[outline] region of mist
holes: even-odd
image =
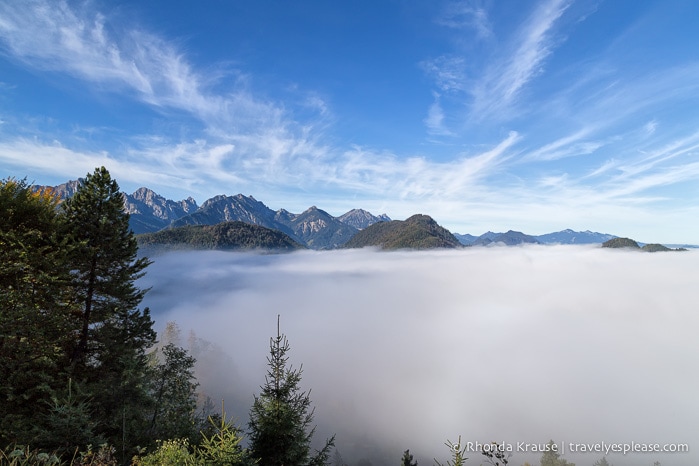
[[[178,252],[157,256],[139,285],[151,288],[143,304],[151,308],[159,331],[172,320],[199,345],[197,371],[201,391],[218,403],[225,398],[226,411],[243,428],[247,422],[249,407],[264,381],[270,336],[276,335],[277,314],[281,315],[281,331],[289,338],[291,366],[303,368],[302,389],[310,389],[319,443],[334,432],[338,451],[350,466],[365,458],[375,466],[398,464],[403,451],[409,448],[421,466],[450,459],[445,440],[479,443],[504,442],[513,446],[511,465],[538,464],[541,453],[523,453],[517,447],[554,441],[563,448],[563,457],[579,466],[591,465],[606,454],[570,452],[569,443],[642,444],[689,444],[689,453],[611,453],[606,457],[613,465],[699,465],[697,426],[699,407],[699,312],[699,251],[655,254],[576,246],[529,246],[421,252],[358,250],[263,255],[225,252]],[[466,464],[481,464],[481,454],[472,452]]]

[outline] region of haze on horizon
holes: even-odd
[[[444,442],[462,436],[462,441],[546,443],[549,439],[567,443],[688,443],[690,453],[610,455],[606,458],[616,466],[662,465],[688,466],[697,464],[696,414],[699,410],[699,375],[695,369],[699,363],[697,261],[699,252],[644,253],[577,246],[532,246],[520,247],[469,248],[457,251],[415,251],[379,252],[370,249],[265,255],[209,251],[169,253],[156,257],[139,285],[152,287],[143,304],[150,306],[159,329],[168,321],[179,323],[184,341],[191,330],[201,342],[210,342],[197,367],[202,389],[216,404],[225,397],[227,412],[244,425],[252,398],[263,384],[270,337],[275,334],[277,314],[291,345],[290,364],[304,369],[302,387],[310,390],[320,439],[337,432],[337,446],[345,461],[372,460],[374,465],[396,464],[406,448],[424,465],[449,458]],[[603,454],[567,454],[563,456],[578,466],[591,466]],[[515,452],[511,465],[538,464],[539,454],[528,456]],[[471,454],[467,464],[480,464],[479,455]]]

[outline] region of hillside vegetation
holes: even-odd
[[[189,225],[163,230],[153,233],[142,234],[137,236],[139,247],[167,249],[208,249],[231,250],[249,250],[258,249],[288,251],[305,248],[284,233],[257,225],[250,224],[239,221],[233,221],[210,225]]]
[[[359,232],[345,244],[345,248],[358,248],[373,246],[389,250],[404,249],[456,248],[461,246],[458,240],[447,230],[439,225],[430,217],[426,215],[417,214],[403,221],[396,220],[376,223]]]
[[[627,238],[613,238],[603,243],[601,247],[608,248],[624,248],[641,249],[637,242],[631,239]]]
[[[603,243],[601,247],[610,248],[627,248],[641,251],[650,252],[682,251],[687,251],[683,248],[673,249],[657,243],[647,244],[642,247],[634,240],[627,238],[614,238]]]

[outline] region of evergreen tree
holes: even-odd
[[[32,442],[37,434],[46,428],[44,422],[51,408],[51,400],[64,387],[68,385],[68,380],[62,369],[66,364],[64,357],[70,339],[69,270],[67,255],[70,245],[58,235],[57,205],[59,200],[50,190],[34,191],[25,180],[10,179],[0,180],[0,375],[0,440],[3,444]]]
[[[300,391],[299,384],[301,379],[302,369],[294,370],[288,363],[289,344],[285,336],[280,334],[278,321],[277,338],[270,338],[270,355],[267,359],[269,368],[260,395],[255,397],[250,413],[249,427],[250,449],[251,456],[258,461],[260,466],[320,466],[328,463],[330,450],[334,445],[334,436],[326,441],[325,446],[311,455],[311,442],[316,428],[311,426],[313,418],[309,393]]]
[[[454,443],[448,440],[445,444],[451,452],[452,458],[446,462],[446,466],[464,466],[465,462],[468,458],[465,456],[466,448],[461,446],[461,436],[459,436],[458,441]],[[437,466],[443,466],[441,462],[440,464],[435,458],[435,462]]]
[[[123,211],[123,197],[116,182],[102,166],[84,178],[73,197],[63,203],[63,231],[74,245],[70,255],[73,292],[81,310],[77,313],[76,332],[78,337],[70,353],[72,375],[91,395],[94,414],[101,422],[100,430],[123,458],[127,455],[126,446],[145,442],[143,436],[148,426],[144,408],[149,402],[147,387],[148,368],[146,350],[154,344],[156,337],[148,308],[142,311],[137,308],[146,291],[136,287],[135,282],[150,263],[147,258],[137,258],[137,244],[129,225],[129,215]]]
[[[417,466],[417,461],[413,461],[413,457],[408,448],[404,453],[401,460],[401,466]]]

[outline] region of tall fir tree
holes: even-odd
[[[311,454],[311,444],[315,429],[312,425],[314,411],[311,407],[309,392],[301,391],[299,385],[301,378],[302,368],[296,370],[289,366],[287,354],[290,348],[286,337],[280,333],[278,320],[276,338],[270,338],[270,355],[268,359],[268,371],[259,396],[255,396],[254,402],[250,412],[249,429],[250,453],[252,458],[258,461],[259,466],[319,466],[327,464],[331,450],[334,445],[334,436],[326,441],[324,447]]]
[[[127,446],[142,443],[148,426],[144,406],[150,402],[147,388],[148,372],[146,350],[154,344],[156,336],[148,308],[141,310],[137,308],[147,290],[139,289],[135,283],[150,263],[147,258],[137,258],[137,242],[129,226],[129,215],[123,210],[123,196],[116,181],[112,179],[106,168],[100,167],[84,178],[73,196],[63,203],[63,219],[64,231],[74,245],[70,258],[75,299],[80,306],[77,325],[77,340],[71,352],[72,375],[90,392],[95,416],[101,420],[100,431],[122,456],[128,455]]]

